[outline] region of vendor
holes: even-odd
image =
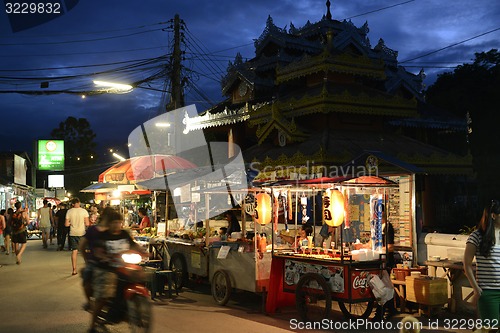
[[[300,229],[299,234],[294,237],[286,235],[281,234],[281,238],[287,242],[294,245],[294,247],[298,249],[302,247],[307,247],[308,245],[308,241],[307,237],[312,235],[313,230],[310,224],[303,224]]]
[[[144,230],[145,228],[149,228],[151,227],[151,223],[149,217],[148,217],[146,208],[142,207],[138,209],[138,214],[141,221],[139,225],[135,225],[131,227],[131,229],[136,230],[141,233],[142,233],[146,232]]]
[[[193,229],[195,225],[194,216],[194,215],[191,211],[188,215],[188,217],[185,221],[183,226],[184,227],[180,228],[186,230]]]
[[[229,228],[225,227],[220,227],[219,231],[219,235],[221,238],[221,240],[226,240],[227,238],[227,229]]]
[[[231,238],[231,234],[234,232],[240,232],[241,230],[241,228],[239,222],[236,217],[233,211],[227,211],[225,214],[226,220],[228,221],[228,225],[226,235]]]
[[[326,224],[323,224],[321,229],[319,233],[321,237],[321,241],[320,244],[324,247],[325,247],[324,243],[326,243],[326,246],[327,247],[329,247],[329,244],[327,243],[328,238],[330,238],[333,234],[335,227],[329,225],[325,223]]]

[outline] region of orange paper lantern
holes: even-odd
[[[335,189],[327,189],[324,194],[323,199],[323,220],[327,225],[336,227],[342,225],[344,218],[344,198],[342,194],[339,190]]]
[[[260,193],[256,195],[256,202],[255,213],[254,217],[256,222],[262,225],[267,224],[271,222],[272,215],[272,211],[271,196],[266,193]]]

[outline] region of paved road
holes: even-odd
[[[14,256],[0,253],[0,298],[0,332],[4,333],[72,333],[87,332],[90,315],[81,308],[85,300],[79,275],[71,276],[70,251],[57,252],[55,245],[43,250],[41,240],[30,239],[21,265],[16,265]],[[394,332],[396,326],[404,315],[399,315],[391,321],[390,326],[378,326],[366,327],[365,322],[359,327],[344,319],[339,311],[333,311],[332,320],[328,322],[323,322],[321,327],[314,329],[299,326],[295,309],[285,309],[278,314],[266,315],[260,313],[260,298],[253,294],[238,292],[225,307],[218,306],[213,302],[207,285],[197,285],[171,298],[163,297],[154,301],[152,333],[225,332],[254,333],[258,332],[273,333],[296,331],[314,332],[337,331],[362,332]],[[423,327],[423,332],[471,332],[466,329],[462,330],[451,326],[444,330],[444,318],[460,319],[460,316],[450,317],[447,312],[440,312],[435,318],[418,317]],[[110,332],[128,332],[127,324],[121,324],[110,327]],[[79,267],[84,266],[80,256]]]

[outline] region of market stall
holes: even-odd
[[[174,175],[173,183],[181,184],[175,189],[171,189],[172,195],[165,194],[169,199],[169,207],[176,207],[175,215],[167,212],[166,216],[175,217],[166,219],[164,228],[165,232],[163,239],[157,239],[156,243],[161,242],[165,250],[169,269],[176,273],[178,286],[182,287],[191,279],[208,279],[211,285],[213,297],[217,303],[223,305],[228,301],[233,289],[265,294],[269,280],[271,261],[271,252],[267,250],[267,235],[271,240],[271,229],[262,227],[257,223],[247,222],[249,215],[245,213],[245,194],[257,191],[246,187],[246,176],[240,169],[227,173],[224,179],[207,177],[204,169],[188,171],[191,179],[199,179],[203,174],[205,183],[197,182],[187,183],[175,182],[176,176],[183,180],[189,178],[184,175]],[[220,228],[227,226],[228,222],[224,219],[217,219],[221,215],[229,210],[236,214],[242,230],[225,237],[220,234]],[[166,184],[155,179],[148,182],[142,182],[141,186],[151,189],[159,189]],[[234,186],[228,189],[227,184],[244,184],[245,186]],[[226,166],[225,171],[232,170]],[[216,186],[222,182],[223,186]]]
[[[273,226],[272,265],[266,311],[271,313],[281,306],[295,304],[303,320],[310,320],[328,318],[332,301],[337,301],[341,310],[347,318],[366,318],[371,313],[375,299],[368,282],[372,276],[381,274],[385,264],[385,254],[387,250],[382,244],[382,209],[386,209],[390,223],[396,224],[396,217],[401,218],[400,209],[401,201],[395,197],[399,192],[401,184],[378,176],[350,179],[342,178],[299,181],[292,183],[282,182],[266,188],[273,199]],[[285,235],[297,233],[299,226],[306,224],[314,226],[312,235],[304,246],[284,244],[282,240]],[[322,224],[327,224],[333,231],[327,242],[318,232]],[[399,244],[411,241],[398,222]],[[413,253],[410,247],[404,251]]]

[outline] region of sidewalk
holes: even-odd
[[[57,252],[55,244],[44,250],[40,239],[30,239],[21,265],[16,265],[14,255],[0,254],[0,300],[2,306],[0,328],[0,332],[33,333],[73,333],[86,332],[90,321],[90,314],[81,309],[85,299],[81,285],[81,275],[71,276],[71,260],[69,251]],[[203,285],[191,290],[183,290],[176,298],[159,298],[154,300],[152,333],[169,332],[190,333],[194,331],[206,333],[225,331],[237,331],[241,333],[264,332],[268,333],[295,332],[397,332],[396,326],[406,314],[398,314],[389,323],[379,324],[346,320],[338,309],[337,303],[333,302],[330,321],[323,321],[321,326],[309,327],[298,321],[298,312],[293,308],[282,309],[280,313],[269,315],[260,314],[260,298],[253,294],[237,293],[224,308],[216,305],[209,292],[209,286]],[[429,318],[413,313],[422,325],[422,332],[471,332],[468,326],[471,322],[472,316],[461,314],[453,314],[443,310]],[[127,325],[123,323],[110,327],[110,332],[128,332]],[[79,255],[78,266],[83,268],[83,259]]]

